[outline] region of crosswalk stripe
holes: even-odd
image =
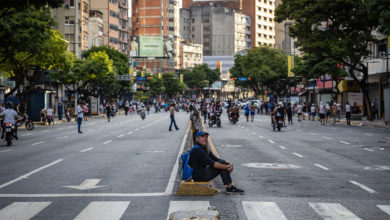
[[[27,220],[32,218],[42,210],[52,203],[50,202],[15,202],[0,210],[0,219],[10,219]]]
[[[377,207],[381,209],[383,211],[389,215],[390,215],[390,205],[377,205]]]
[[[246,201],[242,201],[243,206],[245,214],[248,220],[287,220],[287,219],[283,213],[278,207],[276,203],[272,202],[262,202]]]
[[[167,220],[169,219],[169,215],[173,212],[180,210],[189,210],[204,209],[208,209],[208,208],[210,205],[209,201],[170,201],[168,213]]]
[[[309,204],[323,219],[330,220],[361,220],[360,218],[356,216],[346,208],[340,204],[338,203],[309,203]]]
[[[98,220],[104,220],[109,219],[111,220],[120,219],[123,214],[129,205],[131,203],[128,201],[96,201],[91,203],[74,219],[77,220],[87,220],[91,219]]]

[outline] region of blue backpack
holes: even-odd
[[[191,151],[195,148],[200,147],[199,145],[195,145],[191,150],[186,153],[183,153],[181,156],[182,170],[184,170],[180,173],[182,173],[182,179],[186,181],[192,177],[193,168],[192,168],[188,165]]]

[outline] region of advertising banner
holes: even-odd
[[[294,69],[294,57],[292,56],[288,56],[288,77],[294,77],[294,73],[290,70],[292,70],[293,67]]]
[[[140,36],[139,39],[139,50],[140,48],[139,56],[144,57],[163,57],[163,52],[164,44],[163,37],[161,36]]]

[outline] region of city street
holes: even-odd
[[[0,143],[0,219],[128,219],[165,220],[170,212],[184,207],[199,208],[215,206],[221,214],[221,219],[236,219],[309,220],[326,219],[335,220],[350,219],[380,220],[390,219],[390,131],[386,129],[343,125],[321,126],[319,122],[304,120],[299,124],[294,117],[294,125],[283,128],[281,132],[271,130],[270,116],[255,115],[255,122],[246,122],[242,111],[239,123],[234,126],[228,122],[225,112],[222,116],[222,128],[206,128],[220,157],[234,164],[233,181],[240,188],[245,189],[245,195],[228,195],[220,192],[214,196],[175,196],[181,178],[177,174],[179,156],[183,150],[189,123],[189,114],[183,112],[175,113],[179,130],[168,131],[170,121],[168,113],[151,113],[143,120],[137,115],[128,116],[118,115],[109,122],[104,118],[94,118],[83,122],[81,129],[84,133],[77,134],[77,124],[73,122],[51,126],[37,127],[33,131],[19,130],[19,141],[14,141],[12,147],[6,147],[4,139]],[[212,183],[223,193],[224,187],[218,176]]]

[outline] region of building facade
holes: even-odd
[[[88,0],[66,0],[63,6],[58,8],[51,8],[51,14],[56,22],[57,24],[56,29],[63,33],[65,38],[68,42],[68,51],[74,53],[77,57],[81,57],[81,51],[89,48],[88,38],[88,30],[89,22],[88,18],[89,8]]]
[[[241,51],[249,48],[248,42],[250,38],[248,37],[251,33],[247,30],[250,30],[250,25],[249,16],[237,12],[233,9],[225,7],[218,4],[211,3],[193,6],[188,9],[180,9],[180,36],[182,36],[184,40],[192,41],[195,43],[203,45],[203,54],[206,56],[232,56]]]
[[[102,46],[103,44],[103,33],[104,29],[103,24],[104,26],[103,19],[103,13],[97,10],[90,10],[89,15],[89,47],[96,46]]]
[[[155,73],[173,71],[178,67],[179,52],[180,46],[179,47],[180,39],[178,38],[179,30],[179,5],[177,0],[163,0],[159,1],[151,0],[132,0],[132,19],[131,17],[132,26],[130,47],[131,49],[130,54],[133,60],[137,62],[136,68],[147,70]]]
[[[275,0],[243,0],[242,5],[242,9],[243,13],[251,17],[251,41],[252,47],[267,46],[271,47],[275,47],[275,23],[274,19],[275,7]]]
[[[179,69],[190,69],[198,65],[202,64],[203,56],[203,45],[201,44],[195,44],[191,42],[186,42],[184,41],[180,43],[180,50],[179,54],[180,60],[180,64]]]

